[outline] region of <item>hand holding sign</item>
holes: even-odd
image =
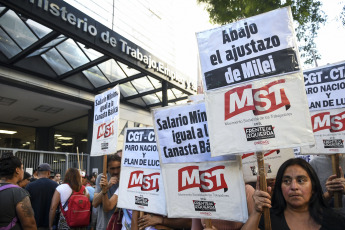
[[[263,191],[260,190],[260,182],[259,175],[257,178],[256,189],[253,196],[254,204],[254,211],[261,213],[263,212],[264,208],[264,207],[271,208],[271,197],[270,195],[271,191],[271,187],[269,187],[267,188],[267,192]]]
[[[341,177],[337,179],[337,175],[331,175],[327,180],[326,184],[326,188],[327,192],[325,193],[325,197],[326,199],[330,199],[334,194],[334,192],[342,192],[344,195],[345,191],[345,181],[344,174],[341,167],[339,167]]]

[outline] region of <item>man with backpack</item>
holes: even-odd
[[[51,172],[51,168],[48,163],[44,163],[38,166],[38,179],[35,181],[30,183],[26,186],[26,190],[29,192],[30,196],[31,203],[35,214],[35,218],[38,229],[45,230],[49,228],[49,211],[52,198],[56,188],[58,185],[57,183],[49,179]]]

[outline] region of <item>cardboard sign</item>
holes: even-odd
[[[286,7],[245,19],[207,31],[197,33],[199,51],[201,67],[203,73],[204,87],[205,91],[243,83],[276,75],[286,74],[299,71],[300,67],[298,59],[297,43],[295,38],[290,7]]]
[[[217,156],[242,152],[247,152],[266,151],[274,149],[296,147],[314,144],[314,138],[311,126],[309,110],[308,110],[302,78],[298,78],[295,74],[286,78],[280,78],[276,77],[253,82],[250,84],[239,87],[226,88],[211,92],[206,93],[206,104],[209,127],[210,140],[212,156]]]
[[[315,146],[307,146],[301,147],[301,154],[326,154],[345,153],[344,143],[345,139],[345,108],[337,109],[318,111],[311,112],[311,118],[316,144]]]
[[[314,144],[314,139],[309,118],[310,117],[304,85],[303,76],[300,66],[296,40],[294,35],[293,22],[290,8],[286,7],[246,19],[214,29],[197,34],[201,64],[204,77],[206,110],[207,112],[212,156],[216,156],[256,151],[265,151],[274,149],[295,147]]]
[[[271,150],[267,152],[264,153],[264,157],[265,171],[267,174],[266,179],[271,179],[276,178],[277,172],[281,165],[287,160],[291,158],[295,158],[294,151],[294,149],[290,148],[288,149],[283,149]],[[255,153],[254,152],[252,153],[243,154],[242,157],[242,167],[244,179],[245,182],[256,182],[257,180],[258,173],[257,158]]]
[[[127,127],[126,131],[124,147],[123,152],[127,153],[121,157],[124,158],[124,166],[138,167],[143,168],[160,169],[159,157],[157,149],[155,134],[153,129],[142,128],[138,128],[128,129]]]
[[[219,219],[232,221],[245,222],[248,216],[245,188],[243,181],[243,176],[240,161],[226,161],[221,162],[186,163],[174,164],[163,164],[163,172],[166,189],[168,213],[169,218],[196,218]]]
[[[131,128],[126,130],[124,146],[122,156],[119,190],[118,207],[135,210],[164,215],[167,215],[164,186],[162,178],[157,149],[155,136],[153,128]]]
[[[119,85],[101,94],[96,95],[95,100],[93,131],[91,151],[91,156],[97,156],[110,154],[114,154],[116,151],[118,133],[119,113],[119,100],[120,96]]]
[[[162,163],[177,163],[194,162],[213,161],[230,160],[235,158],[231,156],[227,156],[215,158],[211,158],[209,135],[206,111],[204,102],[198,102],[194,104],[166,107],[153,110],[154,127],[157,135],[157,141],[160,152]]]
[[[310,70],[304,71],[304,77],[306,93],[308,98],[309,107],[310,111],[314,111],[328,109],[326,110],[337,108],[345,107],[345,62],[339,63],[317,68]]]

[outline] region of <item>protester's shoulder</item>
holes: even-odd
[[[63,183],[63,184],[57,186],[56,189],[59,193],[65,192],[66,191],[71,191],[72,190],[68,184]]]
[[[326,229],[338,230],[343,229],[345,228],[345,215],[342,210],[338,211],[331,208],[327,208],[323,213],[323,217],[322,226],[321,230]]]
[[[8,194],[13,194],[13,196],[17,202],[22,200],[23,199],[28,196],[30,196],[29,192],[26,190],[18,186],[19,187],[14,187],[6,190],[5,194],[10,195]]]

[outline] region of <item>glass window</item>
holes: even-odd
[[[84,74],[89,80],[96,88],[104,85],[109,84],[109,82],[106,78],[98,68],[99,67],[95,66],[87,70],[83,71]]]
[[[145,107],[146,105],[142,99],[143,98],[137,98],[133,99],[128,101],[128,102],[141,106]]]
[[[103,54],[96,51],[96,50],[89,48],[87,48],[84,44],[77,42],[78,44],[90,59],[90,60],[94,60],[102,56],[103,56]]]
[[[98,65],[99,67],[109,80],[112,82],[125,78],[126,78],[126,76],[117,63],[112,59],[109,60]]]
[[[176,98],[171,89],[169,89],[167,90],[168,100],[171,100],[176,99]]]
[[[2,27],[17,43],[22,49],[24,49],[28,47],[38,40],[38,39],[25,24],[18,16],[14,11],[8,10],[0,19],[0,23]]]
[[[57,51],[54,47],[53,49],[51,49],[45,53],[40,56],[55,70],[55,72],[59,75],[60,75],[69,71],[73,69],[68,65],[68,64]]]
[[[31,150],[35,149],[35,128],[28,127],[24,126],[12,125],[0,123],[0,147],[5,148],[10,148],[27,149],[31,149]]]
[[[152,95],[147,95],[142,97],[146,104],[148,105],[153,104],[160,103],[160,101],[156,95],[154,94],[150,94]]]
[[[120,84],[120,91],[123,96],[126,97],[130,96],[138,94],[137,93],[137,92],[133,86],[132,87],[131,83],[127,82],[128,83]]]
[[[152,77],[148,76],[148,78],[153,85],[156,89],[159,88],[163,87],[162,86],[161,82],[158,80]]]
[[[0,49],[9,59],[17,54],[22,51],[8,35],[0,28],[0,38],[1,40],[0,45]]]
[[[30,19],[29,18],[26,22],[39,38],[42,38],[43,37],[52,31],[52,30],[47,27],[43,26],[43,25],[36,22]]]
[[[141,78],[131,81],[133,85],[139,93],[145,92],[151,90],[155,89],[154,88],[153,86],[147,78],[148,77],[141,77]]]
[[[136,74],[141,73],[139,71],[128,66],[118,61],[117,62],[119,65],[121,67],[128,77],[132,76]]]
[[[33,56],[39,55],[41,54],[50,48],[61,42],[63,40],[67,38],[63,35],[60,35],[60,36],[47,44],[41,48],[36,50],[36,51],[29,55],[28,57]]]
[[[76,68],[80,66],[89,62],[89,60],[81,50],[72,39],[69,39],[65,41],[57,46],[56,47],[67,61],[68,61],[73,68]]]

